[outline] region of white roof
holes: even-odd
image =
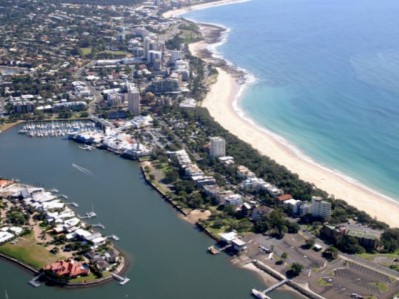
[[[44,202],[42,205],[43,209],[60,209],[64,207],[66,205],[63,203],[59,201],[61,200],[52,200],[54,201]]]
[[[81,229],[78,229],[75,231],[76,235],[77,235],[83,238],[87,238],[86,237],[91,235],[91,233],[89,231]]]
[[[16,235],[22,234],[20,233],[24,230],[20,227],[12,227],[8,229],[11,231]]]
[[[7,241],[13,238],[14,236],[14,235],[8,232],[0,232],[0,243],[6,242]]]
[[[45,191],[41,191],[43,192],[34,192],[32,195],[33,200],[39,202],[43,202],[50,201],[56,198],[55,197],[55,196],[49,192]]]
[[[232,240],[232,244],[233,243],[238,246],[241,247],[242,247],[246,245],[246,242],[240,239],[236,238],[237,239]]]
[[[288,199],[290,200],[285,200],[284,203],[285,204],[295,205],[300,202],[302,201],[294,199]]]
[[[75,226],[80,223],[80,220],[76,217],[69,219],[64,222],[64,226],[69,227],[67,228],[74,226]]]
[[[107,240],[103,237],[99,237],[97,238],[96,238],[90,241],[94,244],[100,244],[106,241]]]
[[[236,238],[237,238],[237,233],[234,231],[232,231],[228,233],[220,233],[219,235],[224,241],[229,242],[230,242]]]

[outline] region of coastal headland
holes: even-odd
[[[298,174],[300,178],[313,184],[336,198],[342,199],[380,221],[385,222],[393,227],[399,227],[399,206],[398,202],[371,189],[355,180],[321,165],[296,150],[283,138],[258,125],[244,114],[239,108],[240,96],[246,88],[250,88],[250,83],[244,84],[238,80],[242,75],[241,71],[225,63],[220,67],[221,59],[213,57],[210,53],[211,46],[220,41],[220,37],[226,29],[215,30],[215,25],[198,24],[205,40],[190,45],[190,49],[193,54],[211,63],[217,62],[219,75],[216,82],[212,86],[201,106],[207,108],[211,116],[226,129],[244,141],[250,144],[262,154],[268,156],[294,173]],[[216,5],[233,4],[241,1],[222,1],[211,4],[194,6],[166,13],[163,16],[170,17],[178,16],[186,12],[198,9],[202,9]],[[215,38],[215,32],[219,32],[219,38]]]

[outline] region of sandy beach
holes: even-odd
[[[241,90],[244,86],[237,83],[235,75],[218,67],[219,75],[216,83],[212,85],[210,91],[201,105],[208,109],[212,117],[226,129],[244,141],[250,144],[261,153],[273,159],[286,167],[291,171],[298,174],[300,178],[311,183],[324,190],[335,197],[343,200],[374,217],[381,221],[388,223],[391,227],[399,227],[399,203],[362,185],[354,180],[343,176],[308,159],[293,150],[279,137],[258,126],[250,120],[244,117],[240,116],[234,108],[234,104]],[[193,54],[201,56],[201,52],[209,46],[206,42],[202,41],[190,45],[190,49]]]
[[[165,18],[172,18],[193,10],[198,10],[205,9],[211,7],[225,5],[236,3],[240,3],[248,1],[249,0],[220,0],[222,1],[218,1],[207,3],[199,4],[191,6],[184,7],[180,9],[171,10],[164,13],[161,15]]]

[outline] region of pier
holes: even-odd
[[[131,280],[125,276],[126,277],[122,277],[116,274],[112,273],[112,276],[117,280],[118,280],[120,285],[124,285]]]
[[[43,273],[39,274],[38,276],[36,276],[29,281],[29,284],[36,288],[41,286],[40,282],[39,284],[39,280],[43,275]]]
[[[90,225],[93,227],[98,227],[102,229],[105,229],[105,226],[103,224],[99,223],[95,224]]]
[[[79,207],[79,205],[75,202],[72,202],[68,203],[64,203],[67,205],[71,205],[75,207]]]
[[[271,299],[267,294],[272,291],[283,285],[289,281],[289,279],[285,279],[281,281],[263,291],[259,291],[256,289],[252,289],[251,291],[252,295],[256,297],[256,298],[263,299]]]
[[[262,292],[262,293],[266,294],[274,290],[283,285],[289,281],[289,279],[285,279],[268,288]]]
[[[97,216],[95,212],[93,211],[89,212],[88,212],[84,215],[86,216],[82,216],[78,215],[78,218],[83,219],[88,219],[95,218]]]
[[[214,246],[212,246],[208,247],[208,251],[213,254],[218,254],[223,251],[231,247],[233,245],[229,244],[221,248],[219,248],[219,249]]]

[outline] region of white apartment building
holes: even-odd
[[[225,140],[221,137],[210,137],[210,156],[215,158],[220,157],[226,156],[226,144]]]
[[[140,93],[136,87],[131,83],[127,83],[127,92],[128,110],[131,112],[136,116],[140,115],[141,111],[140,103],[141,99]]]
[[[313,217],[320,217],[326,220],[330,218],[331,214],[331,203],[324,201],[319,197],[312,196],[311,207],[311,213]]]

